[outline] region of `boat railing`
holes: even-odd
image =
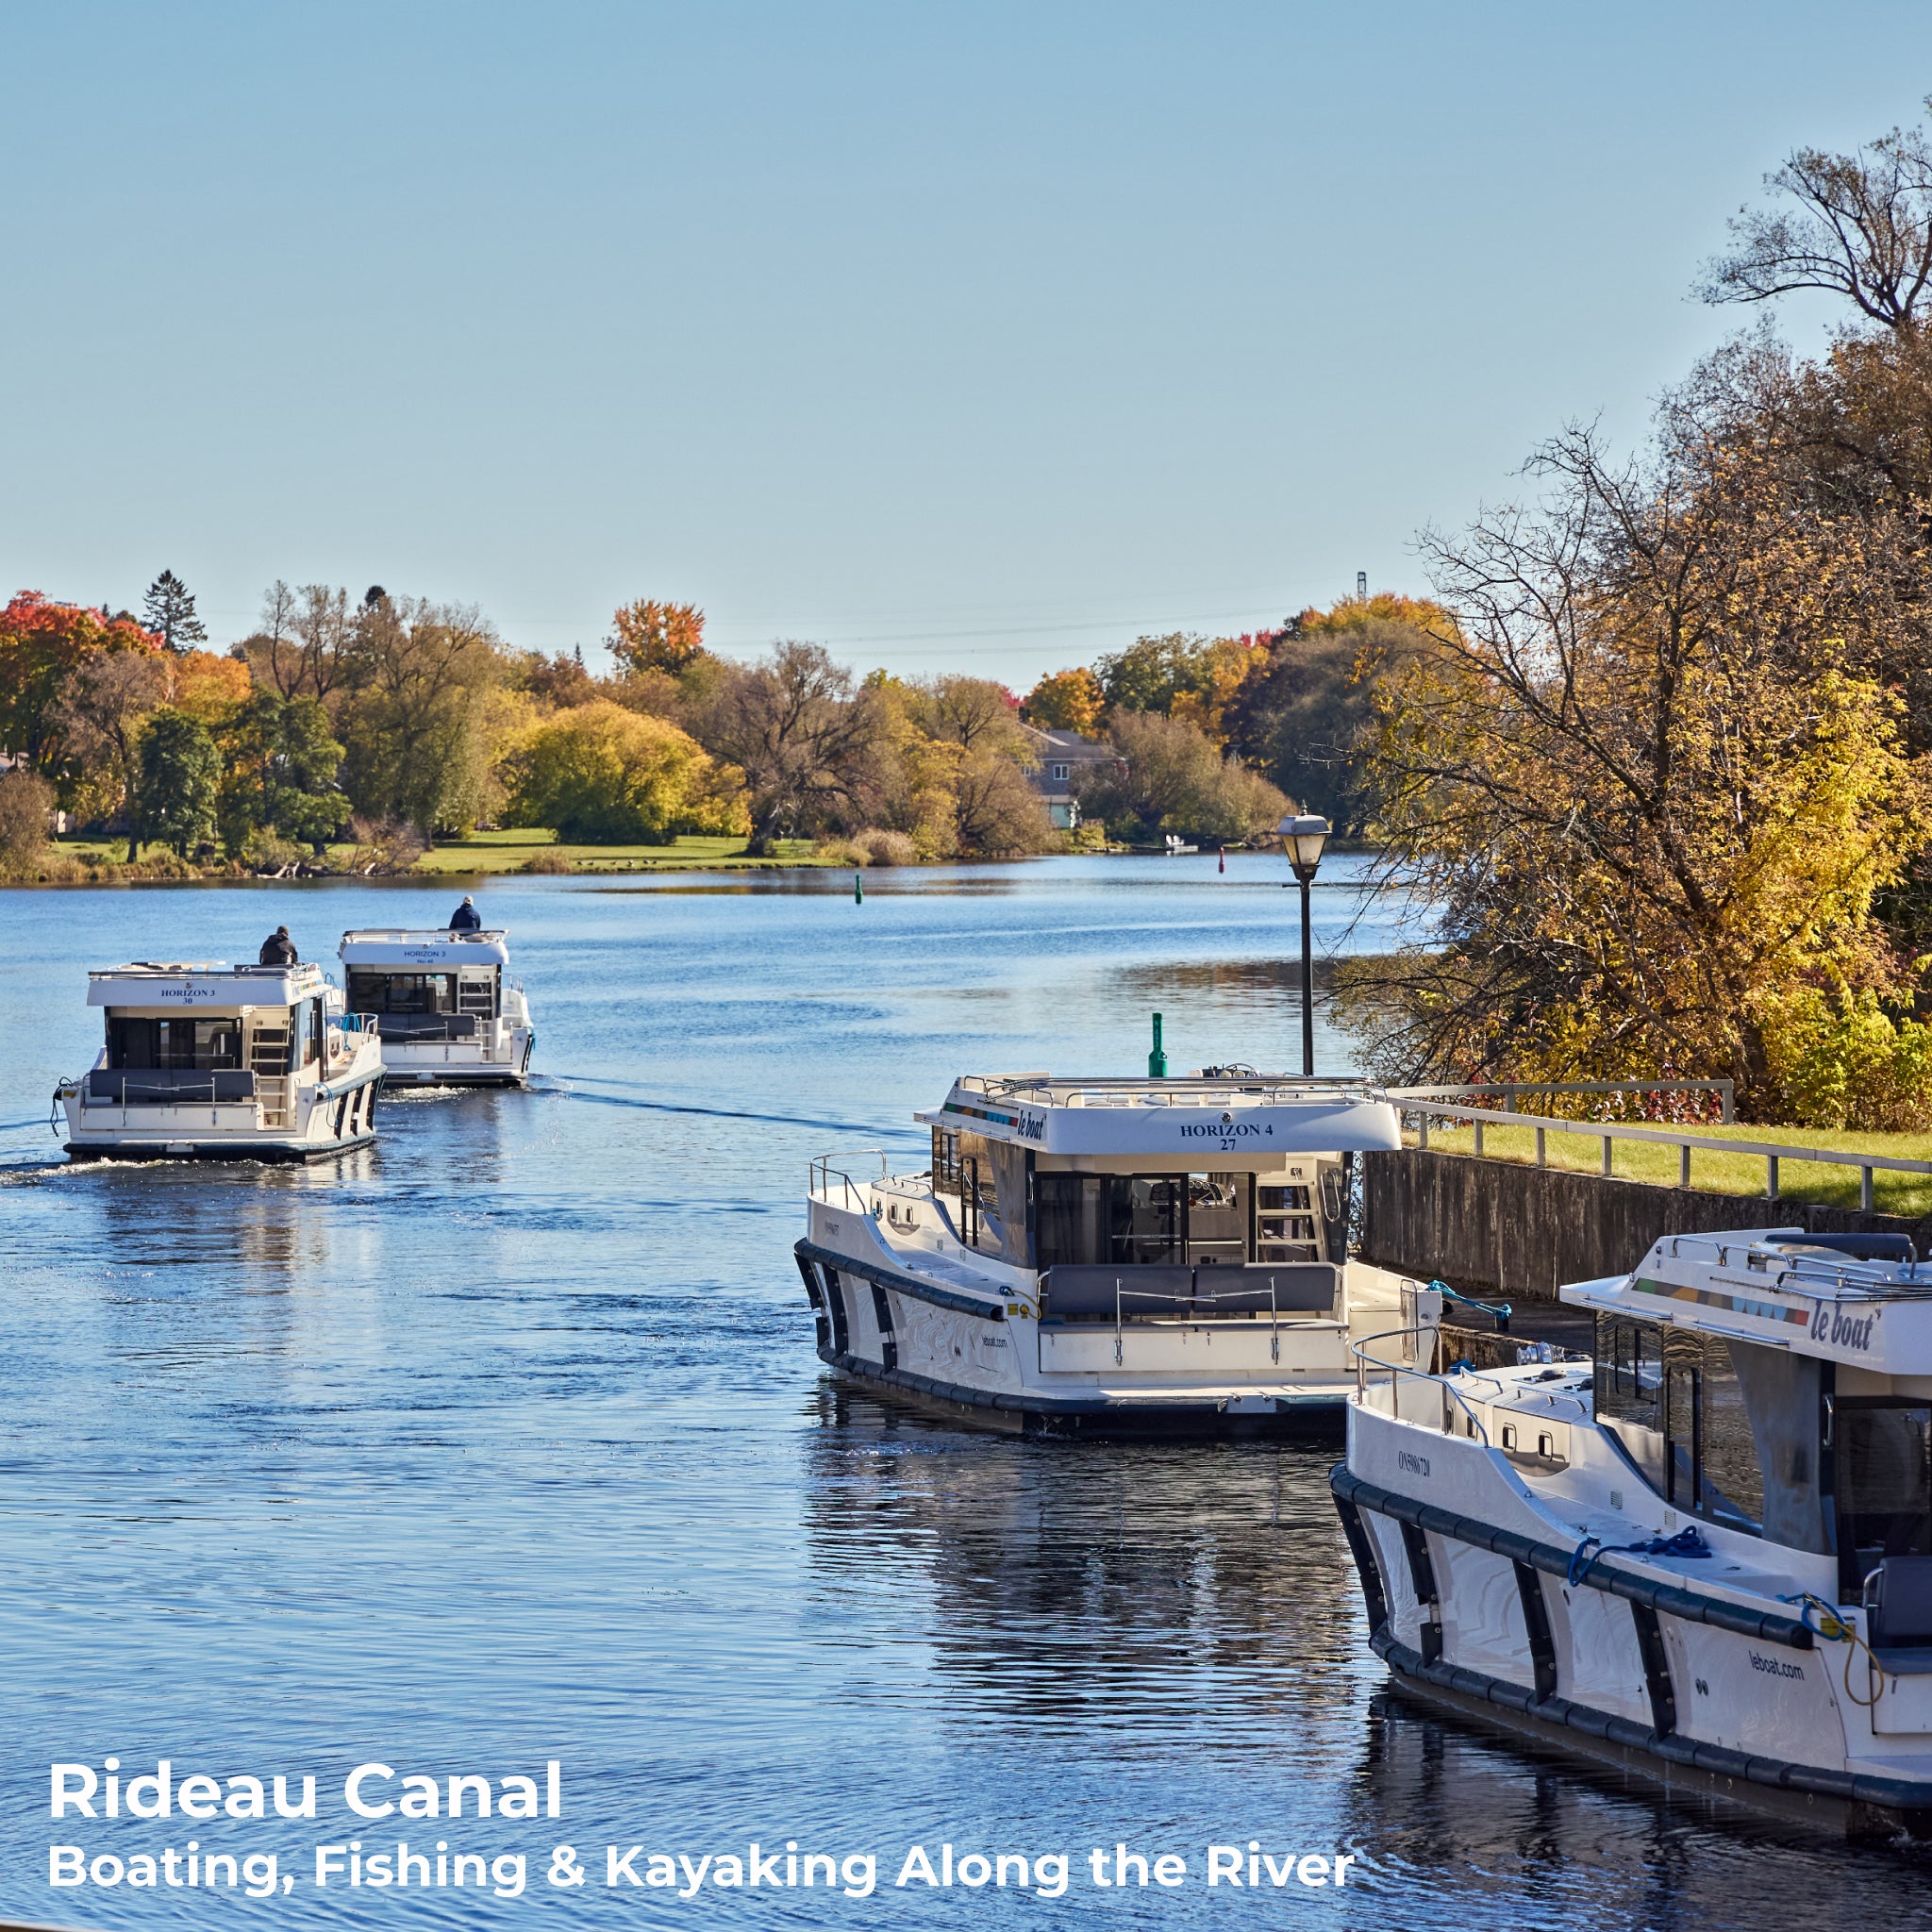
[[[1145,1291],[1124,1288],[1122,1276],[1115,1276],[1116,1315],[1114,1365],[1124,1367],[1125,1304],[1130,1301],[1153,1302],[1167,1315],[1174,1312],[1174,1294],[1170,1291]],[[1199,1274],[1204,1271],[1196,1270],[1188,1292],[1187,1305],[1190,1313],[1197,1312],[1202,1303],[1213,1305],[1224,1301],[1253,1302],[1253,1288],[1239,1289],[1223,1293],[1199,1291]],[[1268,1278],[1271,1363],[1280,1362],[1280,1306],[1274,1277],[1271,1272]]]
[[[1470,1423],[1472,1433],[1490,1447],[1488,1424],[1457,1383],[1464,1379],[1417,1366],[1424,1336],[1433,1353],[1435,1328],[1420,1322],[1411,1325],[1381,1332],[1349,1343],[1349,1351],[1355,1361],[1357,1399],[1366,1403],[1371,1388],[1386,1385],[1390,1394],[1390,1412],[1396,1420],[1427,1424],[1445,1434],[1454,1434],[1453,1414],[1458,1407]],[[1399,1342],[1407,1358],[1393,1361],[1371,1352],[1377,1344]],[[1405,1402],[1404,1392],[1431,1391],[1419,1401]]]
[[[1669,1237],[1671,1258],[1682,1258],[1685,1247],[1708,1251],[1718,1268],[1735,1268],[1741,1264],[1734,1257],[1741,1251],[1745,1268],[1762,1270],[1768,1285],[1785,1292],[1815,1300],[1924,1301],[1932,1298],[1932,1268],[1916,1259],[1904,1264],[1904,1277],[1854,1271],[1873,1268],[1875,1259],[1833,1261],[1821,1253],[1772,1257],[1758,1243],[1780,1238],[1778,1231],[1759,1230],[1744,1241],[1720,1235],[1684,1235]],[[1809,1237],[1804,1229],[1790,1229],[1783,1237],[1801,1244]],[[1774,1273],[1769,1265],[1774,1258],[1779,1263]]]
[[[831,1203],[836,1184],[838,1201],[852,1211],[871,1213],[867,1191],[887,1179],[887,1154],[881,1147],[848,1152],[837,1152],[814,1158],[810,1163],[810,1197]],[[878,1175],[858,1180],[845,1168],[832,1166],[833,1161],[855,1162],[875,1158],[878,1163]]]

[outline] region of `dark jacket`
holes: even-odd
[[[277,933],[269,937],[262,944],[258,956],[258,963],[265,965],[291,965],[299,962],[297,950],[291,940]]]
[[[447,929],[453,931],[473,931],[480,929],[482,925],[481,915],[473,905],[459,905],[449,918]]]

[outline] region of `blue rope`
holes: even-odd
[[[1689,1526],[1669,1539],[1654,1536],[1645,1541],[1624,1545],[1605,1545],[1596,1538],[1587,1537],[1573,1555],[1566,1579],[1568,1585],[1574,1588],[1585,1581],[1600,1556],[1615,1553],[1695,1558],[1707,1558],[1714,1553],[1695,1526]]]
[[[1453,1290],[1447,1283],[1438,1278],[1428,1284],[1429,1289],[1440,1293],[1448,1301],[1457,1302],[1477,1308],[1507,1323],[1513,1311],[1508,1303],[1491,1304],[1485,1303]]]

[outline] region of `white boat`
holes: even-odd
[[[1676,1784],[1842,1828],[1932,1834],[1932,1266],[1915,1263],[1904,1236],[1821,1237],[1788,1228],[1666,1238],[1630,1275],[1564,1288],[1563,1300],[1595,1311],[1594,1360],[1432,1375],[1401,1336],[1368,1343],[1334,1492],[1360,1576],[1374,1646],[1405,1687],[1474,1716]]]
[[[1441,1298],[1346,1257],[1349,1163],[1357,1151],[1399,1145],[1396,1113],[1388,1103],[1341,1083],[1241,1074],[1161,1079],[961,1078],[940,1108],[915,1117],[931,1129],[931,1168],[915,1175],[860,1172],[856,1158],[827,1155],[811,1165],[807,1235],[795,1248],[824,1360],[854,1379],[993,1427],[1037,1434],[1272,1433],[1326,1421],[1337,1429],[1355,1379],[1349,1340],[1400,1324],[1434,1328]]]
[[[384,1071],[380,1044],[344,1011],[341,993],[315,964],[259,966],[209,962],[138,962],[89,974],[88,1004],[105,1009],[105,1044],[92,1068],[78,1080],[61,1080],[54,1096],[67,1122],[66,1153],[76,1158],[201,1158],[300,1160],[373,1141],[375,1106]]]
[[[380,1036],[390,1083],[452,1086],[521,1086],[526,1078],[535,1038],[522,983],[508,980],[507,929],[474,931],[374,929],[346,932],[340,945],[349,1008]]]

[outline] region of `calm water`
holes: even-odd
[[[1417,1715],[1383,1696],[1316,1449],[1043,1447],[960,1432],[839,1390],[821,1373],[791,1255],[809,1157],[878,1144],[924,1164],[909,1114],[961,1071],[1140,1071],[1151,1008],[1166,1013],[1172,1063],[1297,1061],[1293,901],[1270,864],[1238,858],[1222,879],[1208,861],[1069,861],[871,878],[862,908],[840,879],[523,880],[488,889],[537,1010],[541,1091],[394,1098],[377,1149],[314,1171],[63,1166],[44,1124],[49,1091],[95,1051],[83,969],[130,958],[242,957],[282,919],[314,957],[348,924],[434,923],[456,893],[375,886],[0,892],[7,1049],[0,1069],[0,1224],[10,1271],[0,1316],[8,1421],[0,1491],[0,1634],[8,1721],[0,1739],[0,1912],[69,1924],[670,1924],[1420,1927],[1794,1927],[1927,1922],[1932,1895],[1921,1860],[1682,1812]],[[108,1757],[137,1773],[317,1775],[317,1821],[49,1820],[47,1765]],[[875,1892],[606,1890],[605,1846],[741,1857],[750,1842],[879,1860]],[[563,1818],[356,1823],[341,1800],[347,1769],[541,1776],[562,1761]],[[275,1855],[298,1885],[272,1904],[183,1889],[48,1889],[49,1842],[125,1857],[201,1847]],[[314,1844],[525,1856],[526,1890],[314,1889]],[[891,1883],[912,1847],[1074,1857],[1066,1896]],[[1206,1889],[1206,1845],[1357,1857],[1347,1890]],[[1181,1889],[1095,1890],[1086,1852],[1119,1844],[1187,1859]],[[1317,891],[1321,932],[1337,943],[1362,908],[1342,889]],[[545,1882],[557,1844],[575,1846],[588,1885]],[[1370,910],[1348,943],[1386,944],[1394,914]]]

